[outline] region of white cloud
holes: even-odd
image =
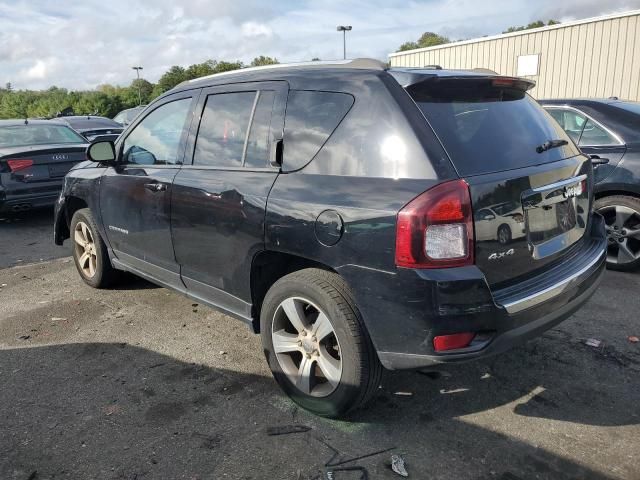
[[[36,79],[36,80],[45,78],[47,73],[47,66],[45,61],[41,60],[37,60],[35,64],[26,71],[26,78],[31,79]]]
[[[242,24],[241,29],[242,35],[246,37],[252,37],[265,36],[270,37],[273,33],[271,29],[267,25],[251,21]]]
[[[314,57],[326,59],[342,58],[342,37],[334,28],[340,24],[353,24],[353,31],[347,34],[347,53],[349,57],[366,56],[383,59],[405,41],[414,40],[424,31],[433,31],[458,39],[498,33],[510,26],[526,24],[534,20],[553,18],[581,18],[623,9],[640,8],[640,0],[565,0],[560,6],[556,0],[497,0],[490,2],[466,0],[325,0],[321,2],[306,0],[236,0],[232,2],[225,0],[87,0],[76,2],[69,0],[0,0],[0,85],[10,81],[17,88],[46,88],[52,85],[74,89],[94,88],[101,83],[129,84],[136,75],[130,66],[142,64],[144,78],[155,81],[172,65],[186,65],[211,59],[249,62],[258,55],[277,57],[281,61],[309,60]]]

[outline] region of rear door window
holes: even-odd
[[[194,165],[203,166],[229,167],[266,168],[269,164],[269,154],[271,146],[271,124],[276,92],[271,90],[247,90],[248,91],[212,94],[207,97],[196,141],[193,161]]]
[[[206,166],[237,167],[242,166],[243,155],[247,129],[250,121],[256,94],[255,90],[211,95],[208,95],[201,121],[196,142],[194,156],[194,165]]]
[[[314,157],[348,112],[354,102],[354,98],[350,94],[333,92],[292,90],[289,94],[286,111],[284,135],[284,153],[283,166],[287,171],[296,170],[303,167]]]
[[[428,81],[411,87],[408,91],[440,139],[459,173],[464,176],[488,173],[520,168],[554,161],[579,154],[573,145],[548,150],[538,154],[535,148],[550,140],[563,139],[569,141],[566,133],[536,102],[520,89],[493,84],[491,80],[461,79],[441,79],[437,81]]]
[[[267,91],[259,91],[259,96],[257,100],[253,119],[247,140],[247,144],[244,165],[248,167],[264,168],[268,166],[270,148],[271,144],[271,122],[274,105],[275,95],[275,91]]]

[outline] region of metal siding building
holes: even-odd
[[[640,10],[593,18],[523,31],[389,54],[391,66],[419,67],[430,65],[438,65],[448,69],[488,68],[504,75],[521,76],[535,80],[537,84],[530,94],[539,99],[616,96],[622,99],[640,101]]]

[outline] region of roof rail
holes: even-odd
[[[385,63],[375,59],[367,58],[355,58],[357,59],[345,60],[315,61],[277,64],[254,67],[250,67],[218,73],[197,78],[180,83],[178,86],[191,83],[205,79],[248,72],[261,71],[265,71],[274,69],[304,67],[313,68],[330,67],[341,68],[364,69],[383,70],[387,67]]]

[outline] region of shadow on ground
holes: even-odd
[[[272,479],[322,478],[323,466],[332,454],[324,442],[348,457],[392,447],[405,454],[412,478],[585,479],[610,478],[559,455],[568,445],[554,452],[517,439],[519,431],[531,418],[556,419],[588,425],[637,425],[640,396],[636,385],[625,384],[625,376],[637,371],[637,362],[621,364],[629,359],[603,360],[602,367],[591,368],[588,382],[572,380],[584,366],[554,358],[552,351],[564,340],[562,331],[553,331],[548,337],[490,363],[456,367],[451,376],[405,373],[388,376],[378,401],[346,422],[322,420],[299,410],[282,397],[271,378],[183,363],[172,358],[125,344],[72,344],[0,350],[0,479],[98,478],[115,479],[205,479],[217,478]],[[483,426],[463,416],[504,405],[526,397],[514,406],[516,431],[508,436],[493,430],[490,417]],[[399,478],[388,469],[388,453],[346,465],[365,465],[371,478]],[[273,437],[266,435],[267,427],[302,423],[313,428],[309,432]],[[397,397],[394,391],[411,389],[412,397]],[[559,361],[564,374],[545,375],[549,368],[557,370]],[[344,472],[334,478],[359,478]]]

